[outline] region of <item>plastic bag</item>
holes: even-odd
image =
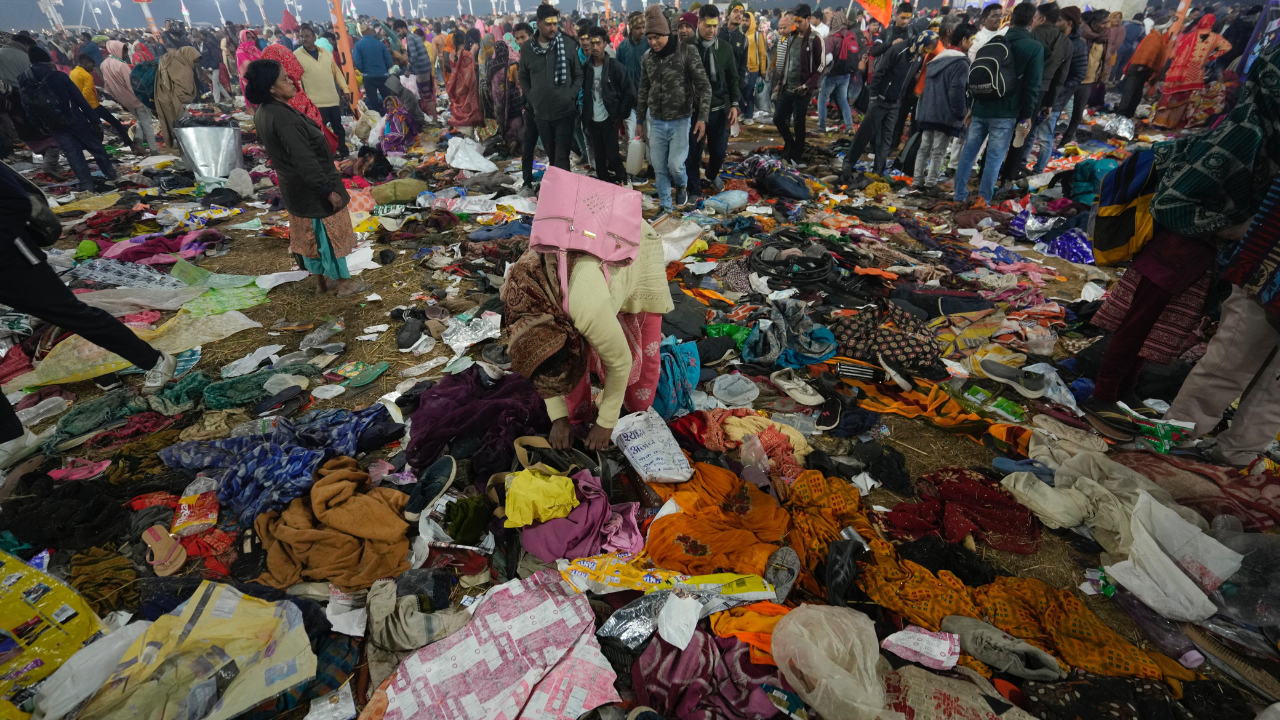
[[[58,720],[73,712],[83,703],[96,694],[115,670],[120,660],[136,639],[142,636],[152,623],[141,619],[95,641],[74,654],[46,680],[41,684],[35,698],[35,709],[32,716],[33,720]]]
[[[1240,569],[1210,595],[1210,599],[1224,615],[1240,622],[1262,627],[1280,625],[1280,572],[1275,571],[1280,565],[1280,536],[1264,533],[1245,533],[1239,520],[1232,516],[1218,516],[1212,523],[1210,535],[1227,547],[1243,556]]]
[[[445,161],[452,167],[465,170],[483,173],[496,172],[498,168],[494,163],[486,159],[481,152],[480,146],[476,141],[458,136],[450,137]]]
[[[216,493],[217,483],[212,477],[201,474],[186,487],[175,510],[171,528],[172,534],[179,537],[188,537],[208,530],[217,524],[219,505]]]
[[[634,413],[620,418],[611,436],[612,441],[618,446],[645,482],[672,483],[685,482],[692,477],[693,471],[686,457],[662,417],[650,407],[644,412]]]
[[[873,621],[861,612],[841,607],[802,605],[789,613],[776,624],[772,638],[772,655],[783,675],[804,701],[824,717],[845,720],[875,720],[884,709],[885,692],[876,664],[881,657]]]
[[[745,206],[749,200],[749,194],[742,190],[727,190],[705,200],[703,205],[704,209],[711,212],[727,214],[738,210]]]

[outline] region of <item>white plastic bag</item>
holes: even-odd
[[[668,643],[682,650],[686,649],[694,634],[703,606],[697,599],[682,597],[671,594],[659,612],[656,622],[659,635]]]
[[[114,671],[127,650],[151,625],[150,621],[140,620],[107,635],[81,649],[69,659],[41,684],[34,701],[35,711],[31,717],[35,720],[59,720],[77,708],[86,700],[95,695]]]
[[[845,607],[803,605],[789,612],[775,627],[772,638],[772,654],[783,675],[803,700],[824,717],[845,720],[875,720],[884,710],[885,691],[876,665],[881,655],[872,620],[864,614]]]
[[[650,408],[644,412],[634,413],[620,418],[610,438],[621,450],[645,482],[672,483],[685,482],[692,477],[693,471],[666,423],[657,412]]]
[[[457,136],[450,138],[446,154],[446,161],[452,167],[465,170],[483,173],[494,172],[499,169],[496,165],[484,157],[480,150],[479,144],[474,140]]]
[[[1104,568],[1108,576],[1138,597],[1146,605],[1165,617],[1175,621],[1196,622],[1212,616],[1218,610],[1203,591],[1215,589],[1239,569],[1242,557],[1181,518],[1177,513],[1154,500],[1148,493],[1141,490],[1129,524],[1133,539],[1127,560]]]

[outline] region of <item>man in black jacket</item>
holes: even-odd
[[[1069,74],[1073,50],[1070,40],[1060,27],[1061,13],[1056,2],[1048,2],[1037,7],[1031,30],[1032,35],[1044,48],[1044,66],[1040,89],[1040,107],[1032,122],[1029,138],[1036,135],[1039,124],[1046,122],[1060,89],[1064,85]],[[1032,143],[1025,141],[1021,147],[1011,147],[1002,170],[1003,177],[1012,180],[1025,175],[1026,159]]]
[[[702,193],[702,158],[704,146],[708,152],[707,179],[718,192],[724,186],[718,176],[726,155],[730,127],[737,118],[741,85],[741,75],[733,47],[717,35],[720,12],[714,4],[709,3],[700,7],[698,25],[692,44],[697,49],[711,86],[711,101],[705,136],[699,139],[690,134],[690,150],[686,161],[687,189],[692,199]]]
[[[531,186],[535,147],[540,137],[551,165],[568,171],[574,124],[571,119],[578,111],[577,98],[583,82],[583,66],[578,60],[576,41],[559,31],[560,13],[553,5],[543,4],[537,9],[537,33],[531,42],[521,48],[518,70],[519,83],[526,102],[525,133],[523,148],[522,169],[526,187]]]
[[[850,149],[846,155],[842,173],[846,179],[852,175],[854,165],[859,161],[864,150],[872,143],[875,154],[874,173],[883,175],[895,139],[893,135],[903,94],[910,92],[922,65],[922,55],[912,50],[916,43],[904,42],[895,43],[883,56],[868,87],[871,98],[870,105],[853,139]],[[931,51],[938,41],[935,33],[930,47],[923,45],[918,50]]]
[[[899,4],[894,22],[884,29],[869,52],[870,57],[879,58],[895,45],[905,42],[911,38],[912,34],[909,29],[913,14],[911,2],[903,2]]]
[[[1053,99],[1046,117],[1038,123],[1032,134],[1037,151],[1037,156],[1033,174],[1043,173],[1053,153],[1055,142],[1057,122],[1063,111],[1068,100],[1072,98],[1085,77],[1088,64],[1088,47],[1081,33],[1082,14],[1079,8],[1074,6],[1061,9],[1056,24],[1070,44],[1071,50],[1064,79],[1052,98],[1044,97],[1041,104],[1047,104]]]
[[[805,124],[809,102],[821,82],[823,51],[822,43],[816,32],[812,31],[809,19],[813,13],[808,5],[802,2],[792,13],[794,25],[788,37],[785,50],[774,72],[776,79],[774,92],[776,97],[774,123],[784,141],[783,159],[797,163],[801,162],[806,140]]]
[[[625,67],[617,59],[608,56],[605,49],[609,42],[607,32],[599,26],[590,28],[586,38],[587,60],[583,67],[584,71],[582,119],[587,139],[591,146],[598,178],[606,182],[621,184],[627,180],[619,148],[619,138],[623,136],[623,121],[631,115],[636,103],[636,90]]]

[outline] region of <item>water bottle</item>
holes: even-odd
[[[1198,668],[1205,660],[1194,644],[1174,622],[1158,614],[1143,603],[1135,596],[1119,588],[1112,598],[1131,616],[1148,640],[1167,656],[1177,659],[1180,664],[1190,669]]]

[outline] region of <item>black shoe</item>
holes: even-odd
[[[406,519],[414,523],[418,520],[422,512],[427,511],[452,484],[456,474],[456,462],[452,456],[444,455],[423,472],[411,492],[404,513]]]
[[[405,323],[396,333],[397,346],[401,352],[409,352],[422,338],[426,317],[424,311],[416,308],[401,312]],[[393,318],[395,314],[393,310]]]
[[[686,187],[682,187],[675,189],[674,206],[677,208],[681,208],[686,207],[689,203],[689,195]]]
[[[122,386],[124,381],[115,373],[108,373],[108,374],[96,377],[93,381],[98,388],[105,391],[109,391]]]

